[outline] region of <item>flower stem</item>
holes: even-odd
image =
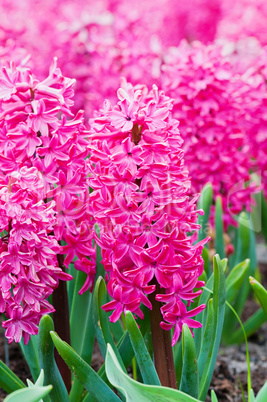
[[[55,312],[53,313],[53,317],[55,328],[55,330],[61,338],[69,344],[70,344],[70,334],[69,315],[69,311],[67,290],[66,281],[60,281],[58,286],[53,293],[53,307],[55,308]],[[68,367],[56,350],[55,351],[55,359],[59,370],[66,387],[68,391],[70,391],[71,385],[71,373]],[[63,255],[58,255],[57,257],[60,268],[64,271]]]
[[[177,386],[174,363],[173,354],[171,343],[171,338],[170,331],[163,330],[160,326],[160,322],[162,321],[162,316],[160,311],[161,303],[155,300],[155,292],[149,296],[150,301],[152,304],[152,309],[150,312],[150,318],[152,339],[154,354],[154,361],[155,367],[157,372],[162,386],[166,386],[172,388],[177,389]],[[156,287],[156,293],[162,293],[159,285],[157,282]]]

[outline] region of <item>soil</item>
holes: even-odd
[[[241,383],[246,397],[247,381],[247,370],[245,344],[241,345],[234,345],[220,348],[208,396],[206,401],[210,402],[210,393],[212,389],[215,391],[219,402],[242,402],[242,394],[240,384]],[[267,322],[249,339],[248,345],[249,349],[252,386],[255,396],[267,380]],[[17,344],[13,343],[9,346],[9,357],[11,370],[15,372],[20,379],[25,383],[27,378],[32,379],[29,369]],[[242,322],[260,307],[251,296],[245,305],[245,313],[242,317]],[[103,360],[99,349],[96,344],[92,359],[92,367],[97,371],[103,363]],[[262,283],[267,289],[267,263],[259,264],[262,277]],[[4,335],[1,329],[0,336],[0,359],[4,361]],[[0,402],[4,400],[6,394],[0,387]]]

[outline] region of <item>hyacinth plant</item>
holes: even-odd
[[[73,104],[73,87],[75,80],[63,77],[54,60],[51,66],[48,77],[42,81],[35,79],[30,69],[23,66],[16,67],[13,63],[3,67],[0,76],[0,130],[1,142],[0,169],[1,203],[1,288],[1,312],[5,312],[6,320],[3,324],[10,343],[15,339],[18,343],[23,335],[26,345],[31,335],[37,334],[39,321],[42,315],[56,310],[55,324],[58,331],[63,330],[65,338],[70,341],[68,326],[69,317],[66,287],[62,281],[71,280],[72,276],[64,271],[64,266],[68,267],[74,256],[78,256],[74,266],[88,274],[80,293],[93,286],[95,268],[95,251],[92,245],[91,222],[87,202],[89,195],[87,180],[88,170],[85,158],[88,152],[86,139],[87,133],[83,124],[83,115],[81,111],[74,116],[70,109]],[[59,285],[61,289],[53,294],[53,306],[46,300]]]
[[[3,324],[9,342],[25,339],[21,345],[36,384],[30,392],[36,394],[36,400],[50,392],[50,401],[69,400],[121,400],[110,388],[108,380],[127,398],[127,392],[112,376],[119,369],[125,371],[132,361],[134,378],[157,387],[151,391],[150,400],[160,392],[166,397],[188,401],[205,399],[211,379],[223,329],[225,298],[241,309],[244,305],[247,289],[239,299],[238,292],[248,272],[248,261],[235,265],[248,257],[244,244],[252,234],[241,227],[226,283],[224,273],[227,269],[224,246],[221,201],[217,198],[215,218],[216,234],[215,249],[221,255],[215,257],[212,271],[206,247],[208,238],[202,229],[207,225],[212,196],[211,188],[207,187],[196,206],[199,195],[192,195],[190,179],[184,165],[184,154],[177,121],[172,117],[173,101],[154,85],[150,93],[145,85],[132,86],[123,79],[116,106],[105,100],[103,108],[90,120],[90,130],[85,130],[82,111],[73,116],[71,111],[74,80],[63,77],[54,60],[47,78],[42,81],[36,79],[29,68],[12,64],[2,69],[0,79],[0,135],[1,281],[1,311],[6,316]],[[8,393],[17,390],[29,395],[25,385],[1,362],[0,367],[1,375],[0,384]],[[96,374],[90,366],[95,337],[106,362]],[[255,329],[266,317],[263,306],[252,325]],[[54,359],[54,344],[71,370]],[[257,294],[262,306],[266,300],[266,291],[257,285]],[[44,380],[45,390],[39,384],[40,368],[44,368]],[[134,389],[140,397],[145,389],[134,383]],[[54,324],[48,313],[53,313],[55,328],[60,337],[54,332]],[[70,382],[70,370],[78,377]],[[179,389],[159,388],[160,384]],[[72,276],[64,271],[69,266]],[[23,397],[19,392],[17,401]],[[68,305],[71,311],[69,320]]]
[[[183,152],[181,148],[182,141],[178,129],[178,122],[172,118],[171,112],[173,105],[172,100],[155,86],[151,92],[144,86],[135,86],[123,81],[123,87],[118,90],[118,103],[113,108],[108,101],[105,106],[90,122],[90,155],[91,168],[90,185],[94,190],[90,198],[91,212],[100,228],[100,239],[95,238],[102,250],[104,266],[109,278],[108,292],[114,300],[103,306],[104,311],[114,310],[109,319],[113,322],[118,321],[122,312],[129,310],[142,319],[143,314],[140,308],[141,302],[151,310],[151,327],[154,346],[156,368],[161,370],[163,385],[171,386],[177,381],[164,380],[168,368],[163,366],[165,354],[170,365],[170,352],[167,348],[166,332],[159,329],[169,330],[174,326],[172,345],[176,344],[184,323],[194,329],[201,325],[190,318],[199,313],[205,308],[204,304],[188,312],[184,303],[189,307],[195,298],[200,295],[201,290],[194,292],[194,288],[200,288],[205,284],[198,280],[203,271],[202,249],[208,238],[193,245],[192,237],[187,234],[198,229],[196,205],[197,196],[189,198],[190,183],[187,172],[184,167]],[[164,344],[159,347],[160,335]],[[161,309],[159,302],[163,303]]]

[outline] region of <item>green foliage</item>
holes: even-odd
[[[17,390],[21,389],[25,387],[25,385],[5,364],[0,360],[0,386],[5,392],[10,393]]]
[[[250,283],[257,298],[266,316],[266,320],[267,318],[267,291],[256,279],[251,276],[249,278]]]
[[[224,232],[223,228],[222,213],[223,213],[222,208],[222,200],[220,196],[217,196],[216,200],[215,211],[215,230],[216,234],[215,241],[215,245],[216,253],[218,253],[221,259],[225,258],[225,247],[223,233]]]
[[[111,402],[120,400],[105,383],[95,371],[65,342],[61,340],[59,336],[55,332],[51,331],[51,336],[55,346],[61,356],[69,367],[72,372],[79,380],[90,394],[98,401],[106,400]]]
[[[49,332],[54,330],[54,326],[53,321],[51,317],[45,314],[40,321],[39,330],[38,344],[39,348],[39,358],[40,366],[44,371],[44,384],[47,385],[51,384],[53,388],[50,394],[50,398],[51,402],[56,402],[60,400],[65,401],[69,401],[68,393],[65,386],[55,361],[54,354],[54,345]]]
[[[38,402],[42,402],[43,398],[44,398],[50,393],[52,389],[52,385],[43,386],[44,380],[44,373],[42,369],[37,379],[35,384],[28,380],[27,381],[28,386],[13,392],[5,398],[4,402]]]
[[[205,280],[206,284],[201,295],[196,298],[189,308],[193,308],[204,303],[208,307],[195,318],[202,323],[202,328],[194,329],[194,339],[187,325],[183,326],[182,338],[173,349],[177,382],[179,391],[161,386],[158,376],[151,357],[153,353],[148,309],[142,305],[145,320],[135,320],[131,313],[127,311],[124,322],[110,323],[109,316],[101,307],[110,300],[103,277],[105,273],[101,261],[101,250],[97,245],[97,273],[93,293],[77,294],[84,280],[84,273],[73,271],[75,279],[68,287],[70,308],[71,346],[59,338],[55,332],[52,318],[46,315],[41,319],[38,337],[32,337],[27,347],[21,342],[21,347],[30,368],[35,384],[27,383],[30,387],[26,388],[23,382],[0,360],[0,386],[11,395],[5,401],[40,401],[43,397],[47,402],[60,401],[82,402],[105,401],[179,401],[183,402],[204,401],[207,395],[214,369],[221,339],[226,343],[239,343],[245,341],[247,346],[247,337],[257,330],[267,318],[267,290],[255,279],[257,267],[255,248],[255,236],[248,214],[242,213],[238,218],[238,228],[231,231],[232,241],[235,245],[235,253],[231,256],[229,266],[225,254],[222,201],[218,196],[215,205],[215,247],[217,254],[211,263],[207,244],[203,249],[204,271],[200,279]],[[209,225],[209,215],[213,200],[213,192],[210,184],[205,186],[197,206],[205,211],[205,215],[199,216],[198,221],[202,226],[198,241],[206,238]],[[73,383],[69,396],[54,359],[54,345],[73,373]],[[239,318],[243,310],[251,288],[259,302],[259,310],[242,325]],[[251,386],[248,349],[247,348],[249,402],[265,402],[267,398],[267,382],[255,398]],[[105,362],[97,373],[90,367],[95,339],[96,338]],[[135,381],[127,374],[127,370],[134,360],[136,366],[131,367],[141,382]],[[261,204],[263,216],[267,215],[267,205],[264,200]],[[266,222],[261,229],[267,240]],[[212,402],[219,401],[212,390],[211,395]],[[44,380],[39,376],[40,368],[44,368]],[[118,396],[114,391],[113,386],[118,390]]]
[[[36,381],[38,377],[40,372],[40,368],[38,355],[37,336],[36,334],[35,336],[31,336],[31,337],[27,345],[24,344],[23,338],[20,342],[20,346],[28,365],[32,376],[34,381]]]
[[[213,262],[214,268],[213,302],[214,316],[212,323],[213,327],[212,331],[208,331],[213,335],[208,339],[203,337],[202,347],[205,347],[205,342],[203,345],[203,341],[208,342],[210,346],[208,354],[208,358],[204,366],[200,381],[199,388],[199,400],[205,400],[208,390],[214,369],[216,361],[219,348],[223,325],[225,308],[225,275],[223,271],[223,267],[218,255],[216,255]],[[198,358],[201,359],[202,349]],[[208,325],[211,325],[209,320]]]
[[[191,332],[186,324],[183,325],[182,342],[182,358],[183,362],[182,369],[180,386],[180,390],[189,395],[196,398],[198,397],[199,387],[199,377],[197,357],[195,345]]]
[[[144,382],[145,384],[156,385],[161,385],[155,368],[145,344],[144,340],[140,331],[131,313],[127,311],[126,316],[126,321],[127,327],[130,337],[131,342],[134,350],[136,359]]]
[[[106,369],[108,378],[111,384],[112,384],[125,395],[127,402],[134,402],[138,401],[147,402],[151,401],[155,402],[159,402],[164,400],[166,402],[194,402],[198,401],[198,400],[180,391],[165,387],[148,385],[142,384],[134,380],[125,373],[122,369],[111,346],[108,344],[107,348],[106,361]]]

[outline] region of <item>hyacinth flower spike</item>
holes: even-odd
[[[171,346],[170,329],[174,327],[173,345],[177,342],[184,323],[194,329],[201,325],[191,318],[204,309],[205,304],[188,312],[186,306],[192,303],[199,294],[204,283],[197,280],[203,271],[202,249],[208,239],[194,245],[194,237],[187,234],[195,232],[200,228],[196,223],[199,211],[195,210],[198,195],[191,195],[191,187],[188,173],[184,166],[182,142],[178,128],[178,121],[173,119],[172,114],[173,101],[154,85],[151,92],[143,85],[133,86],[122,79],[122,87],[118,91],[118,102],[114,107],[106,101],[102,110],[98,111],[90,121],[90,185],[94,190],[90,195],[90,209],[100,229],[100,239],[96,234],[95,239],[102,249],[103,264],[107,274],[108,291],[113,300],[102,307],[106,311],[113,311],[109,318],[113,322],[117,321],[122,313],[129,310],[136,316],[143,318],[141,302],[151,310],[150,315],[155,362],[162,385],[176,387],[174,366],[163,365],[166,358],[173,362]],[[171,373],[166,374],[171,366]]]

